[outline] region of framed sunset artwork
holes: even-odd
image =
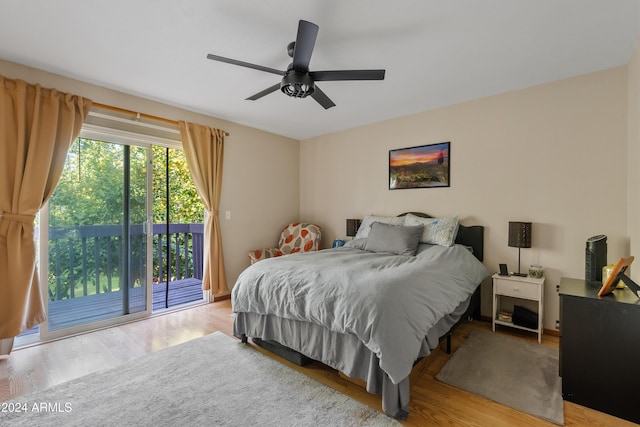
[[[389,189],[432,188],[450,187],[450,142],[444,142],[442,143],[418,146],[399,149],[394,149],[389,151]]]

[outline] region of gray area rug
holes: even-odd
[[[300,373],[221,333],[216,333],[154,353],[148,354],[118,367],[92,374],[0,405],[12,410],[0,413],[0,425],[35,426],[229,426],[271,425],[276,426],[399,426],[398,422]]]
[[[561,392],[561,379],[558,375],[558,350],[537,344],[530,343],[496,334],[478,331],[473,331],[436,376],[438,380],[456,387],[485,397],[502,404],[560,425],[564,425],[563,402]]]

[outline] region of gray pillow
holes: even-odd
[[[381,252],[412,256],[416,254],[417,248],[424,229],[424,225],[414,226],[403,226],[386,224],[378,222],[373,222],[364,249],[373,252]]]

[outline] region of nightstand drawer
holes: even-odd
[[[496,282],[496,294],[526,299],[539,300],[538,285],[522,282],[501,280],[497,279]]]

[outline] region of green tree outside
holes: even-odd
[[[82,138],[78,138],[69,151],[64,170],[59,183],[49,202],[49,227],[61,230],[79,230],[82,226],[104,225],[123,226],[123,199],[125,146]],[[92,254],[93,259],[81,263],[81,244],[73,232],[69,236],[49,242],[49,279],[50,299],[70,298],[72,285],[74,293],[82,295],[117,290],[119,285],[109,282],[103,272],[109,269],[118,269],[118,260],[108,258],[118,253],[121,242],[116,238],[86,240],[84,252]],[[204,210],[190,175],[182,149],[169,149],[169,167],[170,223],[197,224],[204,222]],[[130,219],[132,224],[143,224],[146,219],[146,180],[147,164],[146,149],[130,145]],[[153,168],[152,189],[153,210],[152,215],[154,224],[166,223],[166,178],[166,148],[153,146]],[[131,251],[144,251],[143,236],[138,236],[138,241],[132,241]],[[83,289],[79,279],[85,276],[92,278],[91,289]],[[171,257],[187,257],[186,253],[177,253],[172,249]],[[157,279],[158,266],[154,266],[154,274]],[[156,235],[154,245],[154,252],[158,248]],[[166,260],[166,247],[162,258]],[[141,276],[135,280],[146,280]]]

